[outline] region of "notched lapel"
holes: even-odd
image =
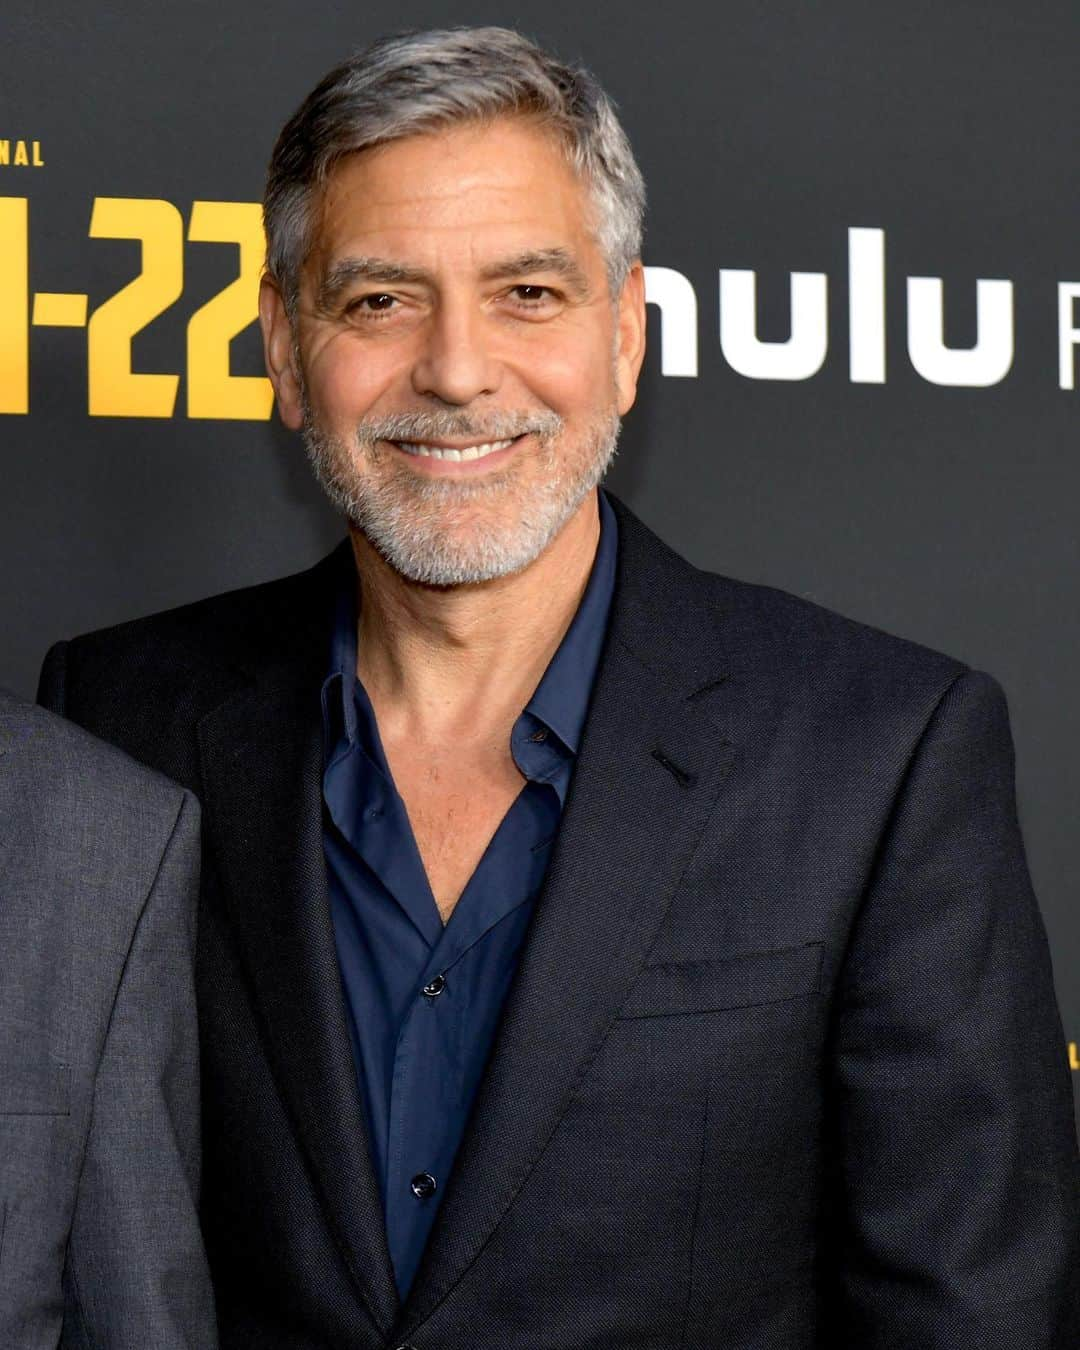
[[[734,751],[711,716],[723,687],[715,634],[694,629],[685,608],[637,603],[657,571],[652,537],[620,512],[620,578],[611,623],[563,821],[518,973],[438,1218],[395,1334],[403,1341],[432,1313],[474,1261],[519,1192],[564,1114],[644,963],[733,762]],[[684,602],[691,568],[671,555]]]
[[[321,784],[322,756],[318,669],[282,663],[233,695],[199,722],[209,841],[223,869],[229,916],[255,996],[277,1085],[315,1177],[329,1223],[377,1328],[385,1333],[399,1306],[386,1244],[379,1189],[368,1155],[361,1105],[348,1033],[328,900],[322,844]]]

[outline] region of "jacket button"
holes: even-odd
[[[410,1184],[411,1192],[419,1199],[426,1199],[431,1197],[437,1189],[436,1179],[430,1173],[422,1172],[413,1177]]]
[[[444,974],[438,974],[427,984],[423,986],[422,993],[427,997],[433,999],[443,992],[446,984],[446,980]]]

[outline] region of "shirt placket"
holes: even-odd
[[[452,1160],[443,1133],[431,1129],[430,1122],[451,1119],[460,1110],[463,1084],[462,1044],[468,1028],[469,989],[467,952],[453,957],[445,934],[431,954],[398,1035],[391,1085],[388,1142],[387,1206],[388,1234],[392,1255],[416,1247],[411,1238],[418,1228],[428,1227],[438,1206]]]

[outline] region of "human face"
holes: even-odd
[[[644,340],[643,277],[638,264],[615,299],[610,294],[603,255],[592,234],[589,195],[551,136],[526,120],[510,118],[410,137],[348,157],[337,166],[324,191],[314,245],[302,271],[298,312],[291,328],[279,292],[267,281],[260,299],[269,367],[285,424],[304,431],[312,461],[331,497],[396,570],[412,580],[444,585],[489,579],[525,568],[558,534],[599,480],[613,452],[620,418],[633,403]]]

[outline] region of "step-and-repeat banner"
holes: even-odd
[[[646,248],[651,352],[609,483],[663,536],[700,566],[774,584],[992,671],[1008,693],[1017,748],[1020,808],[1033,873],[1049,928],[1074,1080],[1080,1085],[1080,697],[1080,159],[1079,6],[955,0],[946,5],[736,1],[662,5],[606,0],[585,7],[373,0],[363,6],[232,0],[160,8],[128,4],[5,7],[0,48],[0,684],[30,696],[43,650],[55,639],[310,565],[342,532],[309,476],[300,443],[277,423],[253,325],[263,243],[258,205],[265,162],[279,126],[324,70],[383,31],[459,23],[511,23],[594,70],[617,100],[650,188]],[[980,1040],[969,1052],[995,1074],[994,1044]]]

